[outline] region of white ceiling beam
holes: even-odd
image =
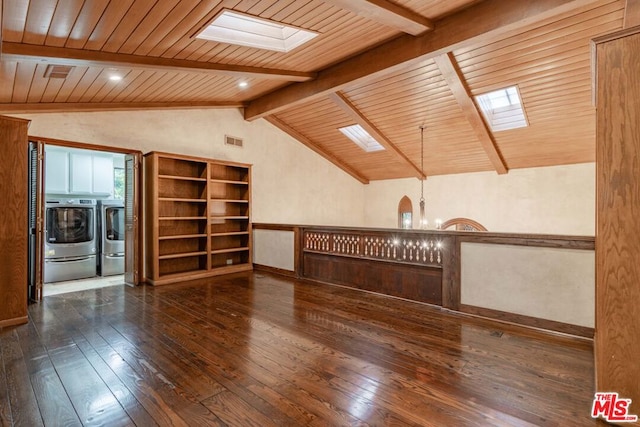
[[[343,9],[348,10],[358,15],[396,29],[410,35],[417,36],[433,29],[434,25],[431,20],[411,10],[385,0],[324,0],[324,2],[332,4]]]

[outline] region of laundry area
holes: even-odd
[[[124,202],[124,154],[89,150],[62,146],[46,145],[44,182],[45,202],[44,262],[43,269],[44,283],[43,296],[123,283],[125,243]]]

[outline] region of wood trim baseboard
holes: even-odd
[[[10,319],[2,320],[0,322],[0,329],[6,327],[19,325],[28,323],[28,316],[23,316],[14,318]]]
[[[576,325],[524,315],[506,312],[498,310],[486,308],[463,304],[459,305],[459,312],[479,317],[485,318],[510,324],[544,330],[588,339],[592,342],[594,335],[594,328]]]
[[[259,264],[253,263],[254,270],[266,272],[294,278],[299,278],[295,271],[292,271],[275,267]]]

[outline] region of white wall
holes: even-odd
[[[238,109],[196,109],[192,110],[167,110],[124,112],[45,113],[19,115],[32,121],[29,130],[29,135],[72,141],[128,148],[144,152],[161,151],[235,161],[253,164],[252,213],[254,222],[265,222],[359,226],[363,224],[364,186],[341,170],[264,120],[246,122]],[[244,148],[224,145],[224,134],[244,139]]]
[[[577,235],[595,235],[595,163],[573,165],[511,170],[508,174],[499,175],[494,172],[486,172],[429,177],[425,182],[426,215],[431,227],[437,218],[445,220],[457,217],[466,217],[478,221],[490,231],[505,232]],[[375,181],[365,187],[365,226],[391,228],[397,227],[397,206],[402,196],[406,195],[412,200],[414,212],[414,228],[418,224],[420,189],[420,181],[414,178],[397,180]]]
[[[411,198],[417,219],[421,183],[415,178],[372,182],[368,185],[363,185],[330,163],[265,121],[246,122],[238,109],[196,109],[123,112],[47,113],[20,115],[31,120],[30,135],[135,149],[145,152],[156,150],[237,161],[253,164],[253,218],[255,222],[289,223],[358,226],[393,228],[397,226],[397,204],[405,193]],[[512,170],[506,176],[488,172],[429,177],[424,183],[428,218],[432,225],[436,218],[468,217],[478,221],[492,231],[506,232],[593,235],[595,231],[595,164],[574,165]],[[225,134],[244,139],[244,148],[225,146],[223,140]]]

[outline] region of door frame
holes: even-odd
[[[28,140],[48,145],[97,151],[115,153],[134,156],[137,168],[136,177],[138,183],[142,183],[142,151],[112,146],[56,139],[47,137],[29,135]],[[135,282],[126,284],[133,285],[138,285],[144,282],[143,266],[142,262],[143,258],[142,250],[143,228],[141,221],[137,221],[137,231],[134,236],[137,240],[137,244],[133,245],[136,249],[135,258],[135,269],[137,273],[133,275],[135,278]],[[141,212],[142,208],[142,186],[139,185],[134,188],[134,214],[138,219],[142,218]],[[45,185],[43,185],[40,190],[37,196],[39,200],[43,202],[45,198]],[[43,167],[43,183],[46,172]],[[40,264],[44,263],[44,259],[40,259]]]

